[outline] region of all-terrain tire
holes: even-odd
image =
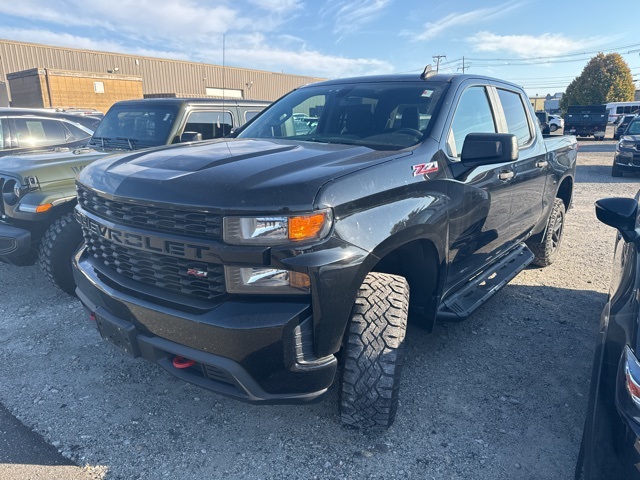
[[[47,230],[42,238],[39,253],[39,263],[42,270],[51,281],[63,291],[71,295],[74,295],[76,285],[72,273],[72,255],[78,248],[83,240],[81,228],[79,224],[74,217],[73,213],[67,213],[56,220]]]
[[[544,235],[540,242],[528,243],[529,248],[531,249],[535,256],[533,264],[541,267],[545,267],[552,264],[555,260],[559,251],[563,234],[565,221],[565,206],[563,201],[559,198],[555,198]]]
[[[406,330],[409,302],[409,285],[404,277],[380,273],[369,273],[359,289],[346,335],[343,356],[342,378],[340,388],[340,410],[342,422],[355,427],[376,430],[384,430],[393,423],[398,405],[399,386],[404,357],[404,341]]]

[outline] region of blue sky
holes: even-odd
[[[14,2],[0,0],[0,38],[53,45],[222,64],[223,35],[226,65],[331,78],[356,75],[421,72],[426,63],[434,64],[433,55],[447,55],[441,60],[440,69],[447,72],[461,71],[463,56],[467,72],[496,76],[523,85],[530,95],[561,92],[596,52],[618,51],[630,66],[636,85],[640,88],[640,36],[637,25],[640,14],[640,1],[597,2],[590,8],[591,3],[541,0],[484,1],[352,0],[232,0],[21,0]]]

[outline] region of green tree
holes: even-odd
[[[566,112],[568,105],[591,105],[619,101],[633,101],[635,89],[629,66],[618,53],[605,54],[599,53],[588,62],[581,74],[570,83],[560,102],[561,109]]]

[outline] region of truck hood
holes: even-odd
[[[103,157],[107,154],[83,147],[82,149],[47,152],[35,154],[29,154],[0,157],[0,176],[13,176],[17,178],[24,178],[30,176],[36,176],[42,184],[53,182],[75,177],[78,172],[88,164],[99,158]]]
[[[409,155],[411,151],[378,151],[362,146],[259,139],[225,139],[189,145],[180,145],[124,155],[113,156],[94,163],[83,170],[79,178],[80,183],[111,196],[148,202],[204,208],[219,208],[228,211],[302,211],[311,209],[315,198],[322,185],[338,177],[397,157]]]

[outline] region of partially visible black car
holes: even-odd
[[[636,173],[640,172],[640,116],[636,116],[627,127],[616,146],[616,150],[611,172],[613,177],[621,177],[625,173]]]
[[[593,365],[586,419],[575,475],[576,480],[605,480],[640,479],[640,359],[640,337],[639,333],[640,307],[640,267],[639,260],[640,238],[638,216],[638,203],[640,192],[634,198],[609,198],[596,201],[596,215],[600,221],[617,229],[618,233],[615,248],[613,273],[608,302],[603,309]]]
[[[38,109],[0,108],[0,156],[39,151],[60,147],[66,147],[73,148],[85,145],[88,141],[101,119],[95,117],[56,112],[54,110]]]
[[[636,116],[636,113],[631,115],[625,115],[620,117],[618,122],[615,125],[614,140],[618,140],[624,133],[629,124]]]

